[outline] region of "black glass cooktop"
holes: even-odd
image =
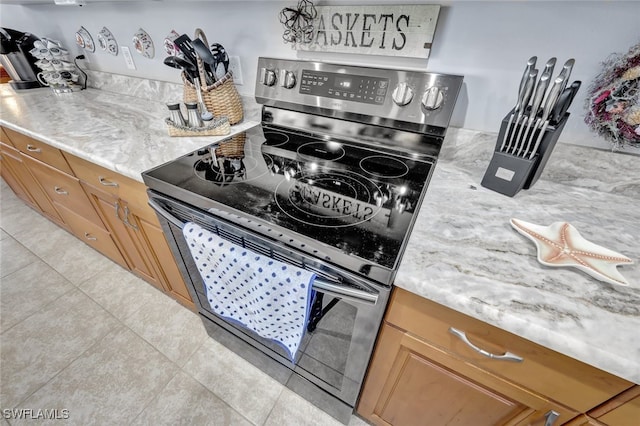
[[[234,212],[243,217],[262,220],[267,224],[298,233],[344,252],[388,268],[394,268],[428,180],[432,163],[396,153],[392,154],[336,139],[327,139],[267,128],[257,127],[146,172],[144,176],[163,182],[165,194],[205,209],[211,208]],[[191,195],[185,199],[185,192]]]

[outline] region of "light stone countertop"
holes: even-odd
[[[640,236],[640,181],[638,173],[638,157],[561,144],[557,146],[540,180],[530,189],[510,198],[479,186],[493,151],[496,135],[451,128],[448,132],[441,154],[396,278],[395,285],[636,383],[640,383]],[[102,166],[141,181],[140,173],[224,137],[172,138],[168,136],[163,119],[167,114],[165,103],[94,89],[58,96],[47,88],[16,92],[7,85],[0,85],[0,123]],[[511,217],[542,225],[564,220],[572,223],[586,239],[632,258],[635,264],[618,268],[632,285],[625,287],[603,283],[575,269],[545,267],[537,262],[535,245],[513,230],[508,222]],[[259,124],[256,106],[245,104],[245,121],[231,129],[234,133]]]
[[[395,280],[395,285],[636,383],[640,383],[640,222],[637,215],[640,210],[640,157],[558,143],[540,179],[531,189],[521,191],[511,198],[482,187],[480,183],[491,158],[497,135],[459,129],[449,129],[434,173]],[[635,264],[617,267],[631,286],[612,285],[597,280],[574,268],[545,267],[537,261],[535,244],[516,232],[509,223],[511,217],[544,226],[560,221],[572,223],[585,239],[630,257]]]
[[[92,88],[74,93],[56,94],[48,88],[34,89],[17,92],[5,84],[0,86],[0,124],[28,135],[84,159],[142,182],[142,172],[259,124],[259,115],[257,122],[255,111],[245,111],[245,119],[232,127],[229,136],[169,137],[164,119],[169,116],[165,103]]]

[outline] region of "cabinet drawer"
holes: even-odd
[[[60,150],[52,146],[15,131],[5,128],[5,131],[9,137],[14,146],[23,153],[39,160],[69,174],[73,174],[72,171]]]
[[[64,207],[59,206],[58,209],[65,222],[76,236],[84,242],[123,267],[129,269],[127,264],[112,238],[109,232],[105,230],[101,227]]]
[[[632,386],[632,383],[500,329],[418,296],[397,287],[394,292],[386,320],[404,330],[417,335],[423,339],[449,351],[468,362],[550,398],[580,412],[585,412]],[[523,358],[523,362],[516,362],[491,359],[476,352],[450,331],[451,326],[466,333],[468,339],[476,346],[493,354],[502,354],[510,352]]]
[[[100,227],[104,228],[103,224],[81,186],[77,178],[65,173],[34,159],[23,157],[24,161],[28,165],[29,169],[53,202],[63,206],[75,213],[89,220]]]
[[[13,147],[13,145],[11,141],[8,136],[3,127],[0,127],[0,142],[9,145]]]
[[[133,207],[137,207],[141,209],[150,209],[147,204],[146,186],[142,183],[122,175],[116,172],[102,167],[70,154],[66,154],[67,159],[76,176],[86,183],[103,191],[127,201]]]

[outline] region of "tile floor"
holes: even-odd
[[[26,409],[28,417],[38,416],[38,410],[58,410],[58,416],[69,416],[62,424],[99,425],[339,425],[335,420],[209,337],[204,330],[198,316],[101,255],[27,206],[0,179],[0,412],[2,425],[34,424],[34,420],[16,419],[11,416],[11,409]],[[349,425],[367,425],[360,419],[353,415]]]

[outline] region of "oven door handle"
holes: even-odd
[[[313,284],[313,288],[318,291],[338,297],[345,298],[354,301],[370,304],[376,304],[379,296],[376,294],[353,288],[335,284],[317,277]],[[186,224],[168,212],[153,199],[149,199],[148,203],[155,211],[172,224],[182,229],[183,229]]]
[[[155,211],[172,224],[183,230],[185,223],[169,213],[154,200],[150,198],[148,201],[149,206],[153,208]]]
[[[334,284],[320,278],[316,278],[313,283],[313,289],[320,292],[336,297],[348,299],[348,300],[358,302],[374,305],[378,302],[378,296],[376,293],[372,293],[352,288]]]

